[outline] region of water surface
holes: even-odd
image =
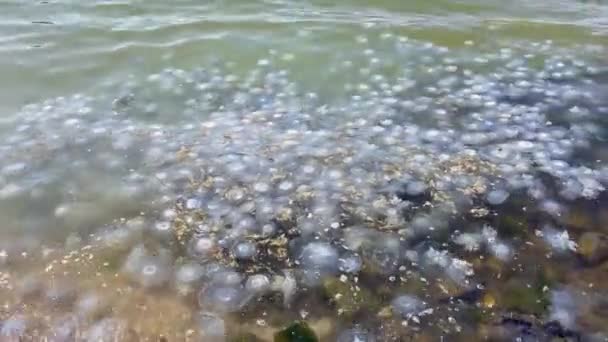
[[[605,187],[608,183],[605,116],[608,112],[608,5],[601,2],[553,1],[210,1],[148,1],[4,1],[0,3],[0,139],[0,232],[1,340],[104,340],[111,330],[118,340],[293,341],[293,332],[314,334],[319,341],[489,340],[606,340],[608,234]]]

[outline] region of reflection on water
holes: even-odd
[[[0,152],[0,260],[1,340],[103,341],[108,340],[292,341],[515,340],[607,340],[605,327],[608,260],[605,118],[608,108],[603,6],[550,2],[521,6],[491,2],[379,2],[371,6],[359,0],[340,5],[319,1],[295,3],[273,2],[194,4],[186,1],[175,4],[132,2],[2,4],[12,19],[4,21],[0,70],[6,72]]]

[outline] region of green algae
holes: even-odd
[[[274,342],[317,342],[319,341],[314,331],[310,328],[308,324],[304,322],[295,322],[283,330],[277,332],[274,336]]]

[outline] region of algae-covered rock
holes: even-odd
[[[372,309],[380,305],[377,299],[367,288],[356,286],[346,279],[343,281],[337,278],[329,278],[324,281],[323,286],[326,296],[328,296],[334,304],[339,314],[350,316],[356,313],[365,307]]]
[[[542,315],[547,309],[548,301],[547,296],[542,289],[539,289],[537,284],[533,285],[528,285],[523,279],[513,279],[507,283],[499,298],[498,299],[499,305],[507,309],[529,314]]]
[[[319,341],[314,331],[309,327],[307,323],[303,322],[295,322],[283,330],[279,331],[274,336],[274,342],[317,342]]]
[[[583,210],[579,208],[574,208],[569,210],[564,220],[567,226],[577,230],[586,231],[593,229],[595,225],[594,220],[590,212]]]
[[[608,235],[603,234],[594,232],[587,232],[582,234],[578,241],[578,251],[581,256],[586,262],[590,264],[594,264],[599,263],[608,259]]]
[[[504,213],[497,216],[497,220],[496,224],[497,230],[502,236],[511,237],[521,237],[525,236],[528,232],[528,224],[526,219],[525,214],[518,215],[514,214],[508,214]]]
[[[262,340],[258,338],[255,334],[251,333],[241,333],[230,339],[230,342],[261,342]]]

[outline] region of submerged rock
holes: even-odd
[[[368,289],[353,283],[347,279],[333,278],[327,278],[323,283],[323,287],[325,294],[331,302],[333,302],[339,315],[351,316],[357,313],[363,309],[372,313],[379,305],[379,299]]]
[[[608,260],[608,235],[600,233],[592,232],[584,232],[580,237],[578,241],[578,252],[582,257],[588,264],[597,264],[602,262]]]
[[[274,336],[274,342],[317,342],[319,341],[314,331],[304,322],[295,322],[286,328],[278,332]]]
[[[258,338],[255,334],[249,333],[242,333],[230,339],[230,342],[262,342],[262,340]]]
[[[514,279],[506,283],[503,290],[498,298],[498,302],[502,307],[522,313],[542,315],[548,310],[549,300],[546,293],[542,289],[543,286],[539,284],[528,284],[525,279]]]

